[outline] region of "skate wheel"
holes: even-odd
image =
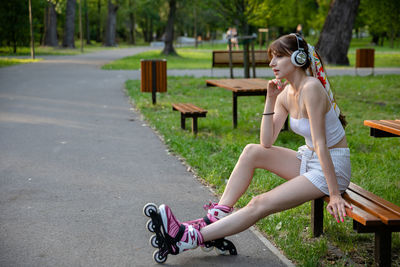
[[[151,217],[152,214],[157,212],[157,206],[153,203],[149,203],[145,205],[143,209],[143,214],[148,217]]]
[[[216,247],[215,246],[215,251],[217,255],[228,255],[229,253],[229,251],[228,250],[220,249]]]
[[[159,248],[160,246],[160,241],[157,237],[157,235],[153,234],[155,235],[152,235],[150,239],[149,238],[150,245],[154,247],[155,248]]]
[[[148,230],[149,231],[153,233],[155,232],[156,228],[156,226],[151,219],[146,223],[146,227]]]
[[[211,251],[212,251],[213,247],[210,247],[202,246],[201,249],[203,252],[207,252],[207,253]]]
[[[154,261],[160,264],[164,263],[167,259],[167,255],[164,256],[160,255],[159,250],[155,250],[157,251],[154,251],[153,255],[153,259],[156,260]]]

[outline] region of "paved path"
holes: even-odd
[[[153,266],[152,256],[153,250],[148,244],[150,233],[145,230],[146,219],[142,214],[142,208],[146,202],[168,203],[181,219],[192,219],[205,215],[202,206],[207,200],[216,199],[208,188],[199,183],[178,159],[168,153],[167,148],[132,108],[124,91],[124,80],[137,78],[135,71],[105,71],[98,68],[103,64],[111,60],[143,51],[143,48],[112,50],[77,56],[54,56],[35,64],[18,65],[0,69],[0,266]],[[167,265],[176,266],[285,266],[251,230],[231,237],[240,254],[233,258],[206,254],[199,249],[176,256],[170,256]]]

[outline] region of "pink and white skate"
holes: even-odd
[[[171,242],[170,247],[171,245],[171,254],[178,254],[189,249],[194,249],[198,247],[198,245],[203,243],[202,235],[200,234],[199,230],[194,228],[193,226],[186,223],[180,223],[176,218],[169,207],[163,204],[159,208],[159,213],[162,221],[162,225],[164,234]]]

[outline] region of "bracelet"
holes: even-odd
[[[271,115],[275,114],[275,112],[272,112],[268,113],[264,113],[261,115]]]

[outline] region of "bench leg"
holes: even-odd
[[[237,95],[234,91],[233,94],[233,127],[236,128],[237,128],[237,120],[238,122],[237,113]]]
[[[323,204],[324,202],[322,198],[318,199],[316,199],[312,201],[311,212],[311,223],[313,235],[313,237],[317,237],[321,235],[323,232]]]
[[[184,114],[182,112],[181,115],[181,129],[185,129],[185,120],[186,118]]]
[[[378,266],[391,266],[391,232],[385,229],[380,229],[379,231],[375,232],[375,265]]]
[[[192,132],[195,134],[197,134],[198,130],[197,117],[194,116],[192,122]]]

